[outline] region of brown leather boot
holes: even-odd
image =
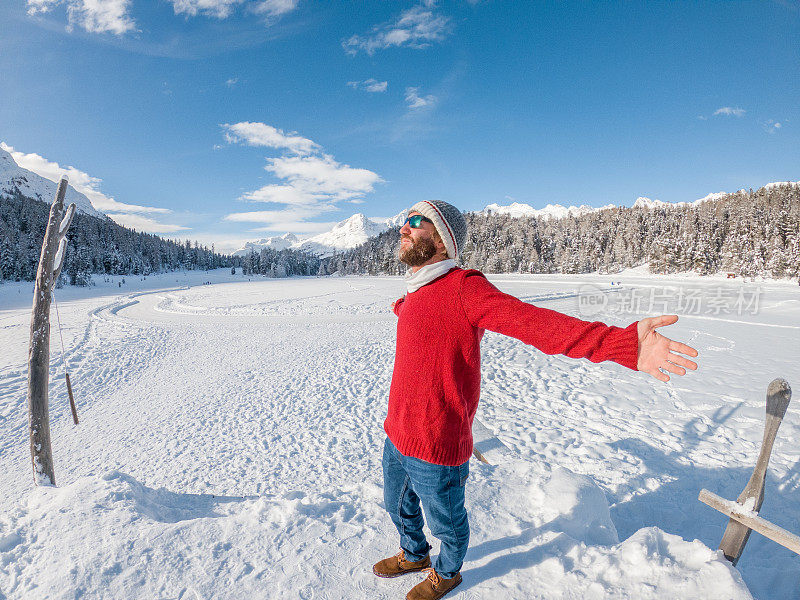
[[[414,587],[407,595],[406,600],[438,600],[444,596],[461,583],[462,578],[459,572],[452,579],[446,579],[439,576],[434,569],[430,569],[429,577]]]
[[[431,563],[429,555],[417,562],[407,561],[403,550],[396,555],[382,560],[373,566],[373,573],[379,577],[390,578],[399,576],[407,573],[419,571],[430,567]]]

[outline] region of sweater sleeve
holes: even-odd
[[[473,326],[516,338],[527,344],[532,345],[546,354],[562,354],[572,358],[586,358],[593,362],[610,360],[637,371],[638,344],[637,321],[625,328],[606,325],[600,322],[588,322],[552,310],[534,306],[502,292],[493,285],[478,271],[466,271],[461,287],[461,299],[466,317]]]
[[[392,309],[395,314],[395,315],[399,317],[399,313],[401,306],[404,302],[405,300],[405,296],[404,296],[394,302],[392,308]]]

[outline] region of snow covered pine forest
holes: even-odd
[[[380,455],[394,348],[395,318],[387,307],[404,291],[390,230],[352,250],[320,259],[310,267],[337,277],[253,278],[277,266],[260,260],[307,256],[291,250],[259,250],[213,270],[150,262],[147,277],[106,271],[89,256],[94,285],[56,290],[63,345],[54,318],[51,339],[51,425],[58,488],[32,487],[25,402],[27,347],[32,284],[22,275],[0,285],[0,591],[0,598],[378,598],[403,598],[410,580],[379,580],[370,573],[373,562],[396,551],[397,536],[382,506]],[[511,451],[512,459],[494,466],[472,461],[467,499],[473,537],[455,598],[645,598],[800,599],[798,556],[755,533],[735,569],[716,550],[728,519],[696,500],[701,487],[735,499],[750,477],[761,443],[766,385],[776,376],[800,383],[800,290],[798,286],[798,186],[776,185],[677,207],[638,205],[552,219],[473,213],[466,265],[484,268],[498,287],[526,301],[584,318],[623,326],[645,315],[675,312],[681,317],[668,334],[699,349],[699,370],[666,385],[621,367],[547,356],[510,338],[487,332],[483,345],[483,390],[478,416]],[[800,420],[791,404],[772,453],[762,516],[796,533],[800,528]],[[64,383],[65,365],[73,378],[81,425],[73,426]],[[14,226],[3,209],[4,236]]]
[[[488,206],[481,212],[467,213],[469,228],[462,264],[490,273],[572,274],[611,273],[645,264],[651,273],[666,274],[691,272],[703,275],[725,272],[747,277],[800,278],[800,182],[771,183],[757,190],[713,194],[691,203],[667,203],[640,197],[632,207],[550,207],[537,211],[526,205]],[[286,244],[286,236],[247,246],[233,256],[222,255],[193,241],[181,243],[124,228],[93,209],[88,198],[71,188],[66,201],[78,203],[61,278],[62,284],[89,285],[93,275],[147,275],[168,271],[239,267],[246,274],[273,277],[339,274],[401,274],[406,269],[396,258],[398,236],[396,216],[379,226],[358,214],[336,226],[342,237],[340,247],[311,242]],[[49,204],[55,193],[55,184],[17,165],[10,154],[0,148],[0,281],[34,280]]]

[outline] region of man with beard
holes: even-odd
[[[480,394],[480,341],[486,329],[512,336],[548,354],[562,354],[595,362],[610,360],[634,370],[646,372],[664,382],[670,378],[663,370],[681,376],[698,365],[677,352],[697,357],[697,350],[658,334],[654,329],[678,321],[675,315],[647,318],[623,328],[583,321],[551,310],[537,307],[497,290],[479,271],[460,269],[455,265],[466,239],[466,221],[458,209],[443,201],[422,201],[414,205],[400,231],[399,260],[412,267],[406,276],[407,294],[392,305],[398,319],[395,363],[390,390],[383,463],[385,506],[400,535],[401,552],[375,564],[372,572],[383,578],[427,569],[430,575],[408,593],[407,600],[437,600],[461,583],[460,572],[469,542],[469,524],[463,500],[473,446],[471,429]],[[432,534],[442,541],[435,567],[431,568],[430,547],[423,533],[423,510]]]

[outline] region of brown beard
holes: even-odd
[[[420,266],[436,255],[437,250],[433,240],[429,237],[420,238],[416,242],[411,238],[407,236],[401,236],[401,244],[403,239],[409,239],[412,245],[403,251],[402,244],[398,252],[399,260],[411,267]]]

